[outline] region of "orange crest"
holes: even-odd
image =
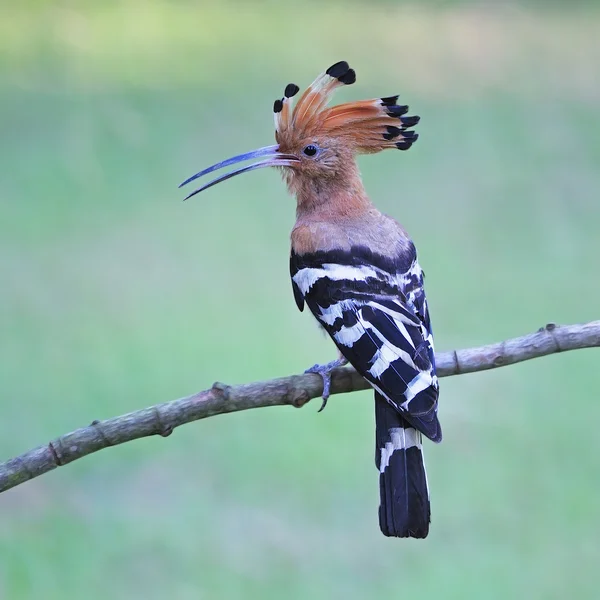
[[[408,149],[419,136],[409,129],[419,122],[419,116],[406,116],[408,105],[397,105],[398,96],[351,102],[328,108],[327,104],[336,88],[342,85],[352,85],[356,79],[355,71],[344,60],[333,65],[318,77],[301,96],[296,106],[292,112],[292,97],[300,90],[296,84],[289,84],[285,89],[284,97],[275,101],[274,105],[276,136],[277,143],[292,143],[297,139],[308,140],[316,136],[325,136],[338,139],[356,152],[367,153],[375,153],[387,148]]]

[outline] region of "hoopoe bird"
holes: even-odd
[[[430,520],[429,491],[422,450],[422,435],[437,443],[443,438],[437,415],[438,392],[432,331],[421,271],[414,244],[400,223],[378,211],[367,196],[354,158],[359,154],[371,154],[387,149],[408,150],[419,137],[411,128],[419,122],[419,116],[407,116],[408,106],[397,105],[398,95],[327,107],[331,94],[340,86],[353,84],[357,76],[344,60],[331,66],[307,88],[292,111],[292,98],[300,91],[296,84],[287,84],[283,97],[274,102],[276,144],[230,158],[205,169],[186,180],[180,187],[226,166],[257,158],[261,160],[226,173],[195,190],[186,199],[236,175],[264,167],[281,167],[286,185],[297,201],[296,222],[291,234],[290,270],[295,301],[301,312],[307,306],[338,347],[340,358],[325,365],[316,365],[308,370],[323,377],[323,407],[329,395],[331,370],[348,362],[375,388],[376,464],[380,474],[380,528],[385,536],[424,538],[428,535]]]

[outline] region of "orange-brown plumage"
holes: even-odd
[[[291,192],[297,196],[299,206],[313,206],[344,197],[351,205],[357,201],[348,199],[350,194],[361,195],[362,187],[355,162],[356,155],[374,153],[390,148],[407,150],[419,136],[411,129],[418,122],[419,117],[405,116],[409,106],[397,105],[398,96],[355,101],[328,108],[328,103],[333,93],[338,87],[355,83],[355,73],[344,60],[333,65],[323,73],[301,94],[296,106],[292,107],[294,96],[300,91],[296,84],[287,84],[282,98],[275,100],[273,108],[277,146],[267,147],[234,157],[203,170],[185,181],[184,185],[206,174],[228,165],[258,157],[267,158],[258,163],[237,169],[214,180],[194,191],[188,198],[213,185],[244,172],[268,166],[285,166],[285,178]]]
[[[366,210],[370,205],[362,184],[355,162],[356,154],[374,153],[390,148],[408,149],[418,137],[410,128],[418,122],[418,117],[405,117],[408,107],[396,105],[397,96],[350,102],[328,108],[330,97],[338,87],[355,83],[355,72],[343,61],[334,65],[320,75],[303,93],[292,112],[290,98],[285,97],[275,102],[275,135],[279,150],[285,154],[297,156],[298,161],[285,170],[284,176],[290,190],[297,197],[299,218],[309,212],[338,212],[340,216],[355,213],[357,209]]]
[[[406,149],[418,136],[408,129],[418,122],[418,117],[404,117],[409,107],[396,105],[397,96],[350,102],[332,107],[326,107],[333,93],[340,86],[355,83],[355,73],[345,62],[339,62],[322,74],[305,90],[289,118],[289,102],[284,102],[280,117],[276,118],[276,140],[283,149],[295,149],[312,138],[333,142],[336,138],[342,140],[351,154],[377,152],[387,148],[399,147],[398,143],[405,141],[399,148]]]

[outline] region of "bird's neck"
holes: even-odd
[[[297,219],[291,234],[292,251],[299,254],[334,251],[352,252],[356,247],[366,248],[375,254],[396,256],[410,248],[411,244],[409,237],[400,225],[393,219],[382,214],[371,202],[366,193],[357,169],[348,177],[339,176],[328,180],[296,179],[290,189],[295,192],[297,200]]]
[[[358,218],[372,207],[371,202],[366,193],[357,168],[355,164],[350,166],[347,170],[332,177],[316,178],[297,175],[288,182],[288,186],[297,199],[297,223],[303,222],[328,221],[344,220]]]
[[[334,251],[353,252],[358,248],[367,249],[375,255],[397,257],[414,251],[414,247],[407,233],[397,221],[381,213],[371,202],[365,191],[356,165],[352,164],[343,174],[339,173],[334,178],[321,179],[296,177],[288,179],[288,187],[297,197],[297,215],[296,222],[291,234],[292,251],[301,255],[309,253]]]

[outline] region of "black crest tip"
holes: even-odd
[[[394,95],[396,96],[385,97],[381,98],[381,105],[390,107],[395,105],[399,97],[399,95]]]
[[[285,89],[284,94],[286,98],[290,98],[294,96],[298,93],[300,87],[293,83],[291,83],[287,85]]]
[[[283,102],[281,99],[277,99],[274,103],[273,108],[274,113],[278,113],[282,111],[283,107]]]
[[[334,78],[338,78],[343,75],[349,71],[349,64],[345,61],[341,61],[336,63],[330,67],[326,70],[326,74]]]
[[[389,140],[393,139],[399,136],[402,132],[403,131],[399,128],[394,126],[386,126],[387,132],[382,135],[384,139]]]
[[[400,120],[403,126],[406,127],[412,127],[419,123],[420,119],[420,116],[409,116],[401,117]]]
[[[339,80],[342,84],[349,85],[355,83],[356,79],[356,74],[354,70],[353,69],[349,69],[346,73],[338,77],[338,82]]]
[[[400,150],[408,150],[412,145],[418,138],[418,134],[414,134],[414,136],[413,137],[409,139],[405,139],[396,143],[396,147]],[[413,133],[415,132],[410,132]]]
[[[392,117],[399,118],[403,115],[407,113],[409,109],[409,105],[393,105],[391,106],[387,106],[387,114]]]
[[[418,138],[418,134],[412,130],[410,131],[403,130],[402,133],[403,138],[407,140],[415,140]]]

